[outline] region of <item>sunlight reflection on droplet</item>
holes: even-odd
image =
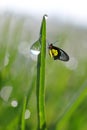
[[[66,67],[70,69],[71,70],[75,70],[78,66],[78,62],[76,58],[72,57],[73,58],[70,58],[69,62],[66,63]]]
[[[9,98],[11,94],[13,88],[11,87],[13,86],[6,86],[2,88],[0,92],[0,96],[4,101],[8,101]]]
[[[27,109],[26,108],[25,115],[25,119],[29,119],[30,118],[30,114],[31,114],[29,110]]]
[[[39,55],[40,51],[40,43],[38,39],[31,47],[30,50],[31,54],[36,55],[36,56]]]
[[[30,55],[33,60],[37,61],[37,57],[40,53],[40,41],[38,40],[33,44],[32,45],[30,49]]]
[[[9,62],[9,55],[8,52],[5,56],[4,62],[4,66],[7,66]]]
[[[28,42],[21,42],[19,45],[18,49],[19,53],[23,55],[28,58],[30,57],[30,47]]]
[[[39,50],[34,50],[30,49],[30,58],[31,56],[32,60],[37,61],[37,58],[40,52]]]
[[[41,52],[38,50],[31,50],[33,49],[30,50],[33,55],[37,55]]]
[[[12,108],[13,107],[17,107],[18,105],[18,101],[17,100],[13,100],[11,103]]]

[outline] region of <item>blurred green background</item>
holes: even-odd
[[[51,59],[48,53],[48,49],[47,48],[46,61],[46,80],[45,78],[46,83],[45,88],[46,86],[46,96],[45,101],[46,117],[48,130],[87,130],[87,28],[81,26],[77,26],[71,23],[65,23],[59,19],[53,17],[48,17],[47,22],[47,42],[53,42],[58,41],[55,45],[63,49],[69,54],[70,58],[70,62],[55,61]],[[21,130],[21,118],[22,114],[23,104],[24,97],[28,94],[29,98],[27,108],[26,114],[25,118],[26,126],[25,130],[36,130],[37,126],[37,115],[36,92],[35,80],[36,68],[36,64],[35,57],[30,54],[30,47],[39,37],[39,31],[41,23],[42,18],[36,18],[31,15],[31,16],[20,15],[8,12],[3,12],[5,13],[0,14],[0,130]],[[34,82],[32,87],[30,83]]]

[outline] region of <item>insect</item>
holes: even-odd
[[[61,49],[55,46],[54,47],[52,43],[48,46],[49,52],[49,54],[52,59],[53,56],[54,60],[68,61],[69,59],[69,57],[67,53]]]

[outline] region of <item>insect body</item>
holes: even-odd
[[[55,46],[54,47],[52,43],[48,46],[49,52],[49,54],[52,59],[53,56],[54,60],[56,60],[59,59],[57,60],[68,61],[69,59],[69,57],[67,53],[61,49]]]

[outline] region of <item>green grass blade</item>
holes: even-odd
[[[35,87],[36,75],[36,69],[35,71],[36,67],[36,65],[33,70],[33,75],[32,77],[31,75],[32,79],[30,83],[29,88],[26,95],[27,95],[26,104],[26,108],[28,105],[28,103],[30,99],[32,94]]]
[[[45,101],[44,103],[45,99],[45,63],[46,49],[46,21],[45,16],[44,14],[43,18],[40,31],[40,37],[39,41],[40,39],[41,48],[41,52],[38,57],[37,66],[37,104],[38,118],[38,129],[41,130],[46,130],[46,126],[45,113]]]
[[[20,113],[22,113],[20,118],[21,122],[21,130],[25,130],[25,112],[28,105],[28,103],[32,94],[35,84],[36,77],[36,73],[33,73],[32,79],[29,86],[29,89],[25,97],[24,98],[22,112]],[[36,68],[35,66],[33,71],[35,72],[35,68]]]
[[[26,101],[27,101],[26,97],[24,97],[23,108],[22,113],[22,117],[21,126],[21,130],[25,130],[25,115],[26,105]]]
[[[66,108],[64,112],[60,118],[60,119],[56,121],[58,122],[56,130],[62,130],[65,126],[67,123],[66,123],[69,119],[73,113],[76,109],[81,103],[87,95],[87,80],[86,80],[79,90],[76,94],[75,96],[74,94],[74,96]]]

